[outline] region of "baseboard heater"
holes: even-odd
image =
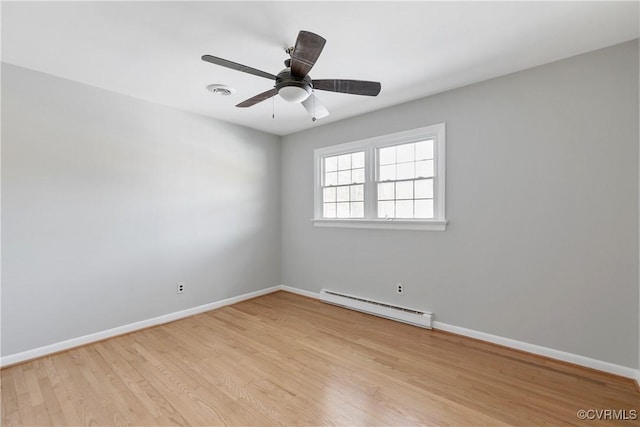
[[[394,305],[360,297],[336,292],[331,290],[321,289],[320,294],[321,300],[328,303],[394,320],[425,328],[432,329],[432,313]]]

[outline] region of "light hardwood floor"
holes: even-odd
[[[446,333],[431,331],[343,309],[285,292],[278,292],[221,309],[2,369],[2,426],[23,425],[328,425],[601,425],[606,423],[638,427],[640,421],[580,421],[576,415],[578,410],[600,409],[625,410],[629,419],[635,409],[640,417],[640,395],[632,381]]]

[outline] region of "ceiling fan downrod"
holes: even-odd
[[[221,66],[275,81],[275,86],[236,105],[241,108],[250,107],[277,95],[289,102],[299,103],[311,114],[314,121],[318,118],[326,117],[329,113],[312,92],[318,90],[356,95],[377,96],[381,89],[381,83],[373,81],[334,79],[328,79],[312,80],[309,73],[315,64],[324,47],[326,40],[319,35],[306,31],[300,31],[296,40],[295,47],[289,47],[284,50],[291,57],[283,61],[286,68],[276,75],[251,67],[221,58],[209,55],[203,55],[202,60]]]

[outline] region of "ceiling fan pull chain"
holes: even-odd
[[[312,112],[313,110],[312,117],[312,122],[314,122],[317,120],[316,117],[315,101],[315,97],[313,89],[312,91],[312,95],[314,95],[312,99]]]
[[[329,113],[319,100],[316,106],[315,97],[315,89],[325,91],[357,95],[377,96],[382,88],[380,82],[357,80],[327,79],[313,80],[309,74],[323,50],[326,40],[317,34],[307,31],[299,31],[294,47],[287,48],[288,58],[284,61],[285,68],[276,75],[238,63],[211,55],[202,55],[202,60],[219,66],[271,80],[274,85],[271,89],[256,95],[236,105],[236,107],[242,108],[251,107],[272,97],[272,119],[275,119],[275,95],[290,103],[301,103],[306,110],[311,114],[313,123],[319,118],[326,117]],[[314,96],[310,101],[309,95]]]

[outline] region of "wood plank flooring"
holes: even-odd
[[[616,410],[616,417],[633,418],[634,410],[640,417],[640,394],[629,380],[446,333],[430,331],[324,304],[318,301],[281,291],[210,312],[3,369],[1,370],[2,426],[87,425],[223,425],[246,426],[289,425],[365,425],[370,426],[443,425],[611,425],[640,426],[640,420],[593,420],[582,421],[576,417],[577,410]]]

